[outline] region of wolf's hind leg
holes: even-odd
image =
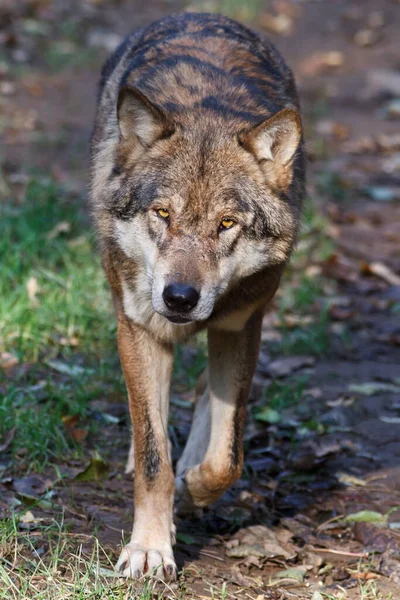
[[[195,389],[195,408],[190,433],[183,452],[177,464],[176,473],[178,477],[182,476],[188,468],[202,461],[206,453],[209,442],[211,428],[209,402],[208,369],[205,369],[200,376]]]
[[[183,452],[177,464],[175,484],[176,486],[176,500],[177,512],[181,514],[194,512],[196,508],[191,497],[187,492],[187,488],[185,480],[185,476],[188,469],[202,462],[206,454],[210,439],[211,427],[209,393],[209,388],[206,381],[201,390],[197,385],[196,394],[196,403],[190,433]]]

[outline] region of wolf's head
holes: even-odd
[[[147,311],[155,311],[176,324],[207,320],[213,312],[216,301],[238,283],[255,273],[287,261],[296,235],[300,211],[296,179],[296,165],[302,138],[300,117],[294,108],[286,108],[255,125],[244,128],[209,111],[173,119],[136,89],[126,87],[120,91],[117,111],[120,137],[116,151],[115,165],[109,181],[109,190],[106,207],[111,219],[109,230],[124,258],[124,273],[132,272],[123,284],[125,289],[140,289],[140,296],[136,295],[136,301],[149,304]]]

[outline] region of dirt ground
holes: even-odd
[[[308,187],[326,221],[325,237],[333,247],[328,256],[302,264],[305,273],[325,278],[323,298],[312,299],[299,318],[294,308],[285,318],[287,336],[295,325],[309,324],[310,315],[323,303],[327,314],[325,349],[322,353],[311,344],[309,352],[276,357],[273,349],[283,332],[275,312],[266,315],[261,356],[250,399],[246,441],[246,465],[243,478],[215,505],[198,517],[179,519],[176,554],[187,598],[346,599],[400,598],[400,239],[400,59],[398,43],[400,4],[393,0],[298,0],[260,2],[252,24],[267,32],[296,74],[305,117],[308,156]],[[87,150],[95,104],[96,84],[102,62],[121,35],[183,6],[179,1],[85,1],[5,3],[0,12],[5,25],[0,35],[4,55],[14,66],[11,72],[0,62],[0,121],[2,170],[10,172],[21,164],[47,171],[72,190],[83,190],[87,182]],[[54,489],[71,533],[91,535],[94,530],[104,548],[115,557],[122,530],[128,535],[132,521],[132,482],[123,472],[129,442],[125,401],[106,396],[97,400],[106,413],[117,415],[120,421],[97,435],[109,464],[108,478],[100,482],[67,480],[79,470],[79,462],[59,465],[66,479]],[[265,389],[290,390],[294,376],[300,378],[301,399],[287,404],[264,422],[252,419]],[[189,431],[192,396],[177,383],[173,392],[171,422],[178,447]],[[69,51],[62,24],[76,14],[76,31],[70,33],[79,60]],[[0,483],[4,504],[13,492],[5,475]],[[33,21],[46,26],[47,36],[31,35]],[[49,39],[65,46],[50,52]]]

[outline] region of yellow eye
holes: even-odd
[[[165,209],[162,208],[157,210],[158,215],[164,219],[168,219],[169,217],[169,211]]]
[[[229,229],[234,225],[234,221],[231,219],[223,219],[220,224],[220,229]]]

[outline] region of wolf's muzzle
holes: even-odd
[[[179,313],[189,313],[198,303],[200,296],[199,292],[193,287],[189,285],[178,283],[171,283],[165,287],[162,295],[164,303],[169,310]]]

